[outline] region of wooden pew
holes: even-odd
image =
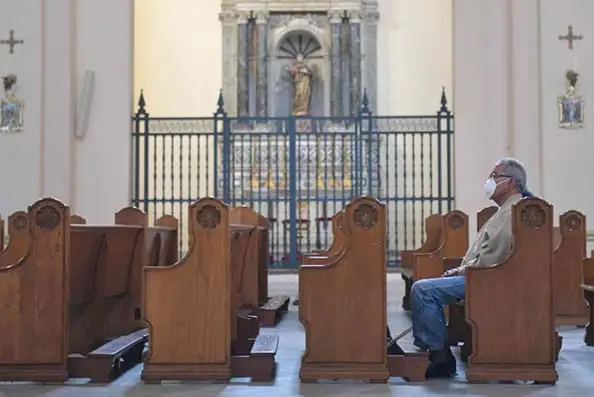
[[[251,377],[253,381],[272,381],[276,367],[274,361],[279,337],[258,335],[259,327],[258,319],[242,308],[233,287],[232,260],[244,260],[238,253],[248,251],[244,243],[250,239],[243,237],[256,230],[254,226],[230,226],[229,207],[216,199],[204,198],[189,206],[189,223],[190,249],[180,261],[168,266],[149,266],[144,269],[143,313],[150,332],[149,347],[141,377],[145,383],[158,383],[164,380],[193,380],[226,381],[233,377]]]
[[[583,258],[583,282],[581,286],[583,290],[584,296],[588,303],[589,309],[589,317],[585,335],[585,344],[589,346],[594,346],[594,251],[592,251],[590,258]]]
[[[314,382],[319,379],[359,379],[385,383],[390,376],[403,377],[412,380],[424,379],[428,358],[427,353],[416,353],[386,356],[387,311],[386,306],[386,218],[384,205],[371,198],[364,197],[351,202],[346,208],[333,217],[334,240],[328,251],[306,255],[300,268],[299,293],[300,298],[299,318],[305,329],[306,345],[301,363],[300,378],[302,382]]]
[[[2,254],[0,266],[0,329],[3,337],[0,343],[0,381],[20,381],[62,382],[70,377],[84,377],[96,382],[108,381],[141,359],[147,331],[141,328],[136,315],[141,295],[140,274],[144,259],[143,226],[128,224],[123,218],[136,209],[125,209],[116,214],[116,226],[85,226],[81,217],[70,219],[69,208],[54,199],[42,199],[33,204],[26,213],[17,213],[9,218],[10,244]],[[70,221],[79,223],[70,226]]]
[[[514,252],[506,262],[490,268],[468,268],[466,274],[466,316],[472,330],[472,354],[468,360],[467,378],[470,383],[493,380],[507,381],[518,380],[530,380],[554,384],[558,378],[555,366],[556,339],[553,294],[553,267],[552,263],[553,207],[539,198],[528,198],[521,201],[513,207]]]
[[[362,198],[352,202],[344,209],[342,229],[344,237],[343,246],[329,250],[329,256],[316,254],[304,256],[299,272],[299,319],[305,328],[306,342],[299,375],[302,382],[311,382],[321,379],[364,379],[384,383],[389,377],[385,344],[387,320],[386,301],[386,218],[384,205],[370,198]]]
[[[559,226],[553,228],[553,243],[554,249],[552,253],[553,268],[555,316],[557,325],[577,325],[582,326],[587,324],[588,313],[580,286],[582,278],[582,261],[586,254],[586,219],[583,214],[574,210],[563,213],[559,218]],[[489,206],[480,211],[477,216],[477,224],[479,231],[482,226],[497,210],[497,206]]]
[[[468,218],[466,214],[458,210],[454,210],[442,215],[432,215],[426,219],[427,239],[424,245],[415,251],[404,251],[401,255],[403,259],[403,268],[402,277],[405,281],[405,294],[403,298],[403,308],[409,311],[410,303],[410,290],[414,280],[439,277],[443,274],[442,258],[459,257],[463,256],[468,248]]]
[[[414,255],[417,253],[428,253],[436,250],[439,246],[441,235],[441,229],[442,223],[440,214],[435,214],[428,216],[425,220],[425,228],[426,238],[422,245],[418,248],[414,250],[406,250],[400,251],[402,270],[401,276],[405,284],[405,293],[402,300],[402,308],[407,311],[410,311],[410,293],[414,279],[413,280],[414,266]]]
[[[142,293],[141,276],[143,266],[147,264],[146,249],[146,215],[135,207],[126,207],[115,214],[115,225],[88,225],[83,217],[76,215],[70,217],[71,228],[70,273],[70,327],[78,331],[70,333],[69,376],[76,378],[90,378],[94,382],[107,382],[113,379],[142,360],[142,352],[149,333],[141,321],[140,309]]]
[[[268,264],[270,255],[268,241],[268,222],[266,218],[258,214],[249,207],[239,207],[230,209],[230,224],[248,225],[254,227],[253,232],[250,233],[248,250],[253,250],[255,255],[245,255],[242,261],[232,261],[233,265],[241,266],[232,270],[236,292],[240,301],[248,307],[254,310],[261,322],[262,326],[269,327],[275,327],[287,312],[290,298],[284,295],[269,297],[268,292]]]
[[[580,286],[582,282],[583,260],[586,255],[586,217],[578,211],[567,211],[559,217],[559,227],[555,229],[556,240],[554,245],[553,258],[553,270],[554,310],[557,325],[572,325],[585,326],[588,322],[588,309]]]
[[[449,306],[447,313],[448,321],[447,327],[449,344],[454,346],[464,342],[466,340],[470,340],[470,330],[466,322],[464,300],[457,304]],[[477,213],[477,233],[481,229],[486,222],[497,212],[498,206],[487,206]],[[444,258],[443,267],[444,272],[460,266],[462,262],[462,256],[455,258]],[[465,362],[470,352],[470,345],[467,344],[462,347],[461,357]]]

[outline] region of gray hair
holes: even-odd
[[[522,163],[516,159],[512,158],[505,158],[498,161],[497,165],[502,165],[505,174],[511,177],[513,182],[517,188],[519,192],[523,193],[526,189],[527,179],[527,175],[524,167]]]

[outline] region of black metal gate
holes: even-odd
[[[200,197],[209,196],[220,198],[231,206],[248,205],[270,220],[270,268],[293,269],[299,265],[300,253],[328,248],[332,240],[330,218],[352,199],[364,195],[374,196],[387,205],[388,213],[388,264],[395,267],[399,262],[399,250],[415,248],[423,239],[425,216],[450,210],[453,205],[452,153],[453,149],[453,116],[447,107],[446,96],[442,91],[440,109],[432,116],[375,116],[370,112],[365,96],[360,113],[349,118],[292,116],[283,118],[261,117],[236,118],[227,116],[221,96],[214,116],[206,118],[162,118],[150,116],[146,110],[144,95],[140,95],[138,111],[133,117],[134,182],[132,202],[154,219],[164,214],[174,215],[180,220],[183,236],[180,240],[182,252],[186,247],[187,235],[187,206]]]

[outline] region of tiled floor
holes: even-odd
[[[594,348],[583,345],[584,330],[568,327],[561,330],[564,340],[558,367],[560,379],[556,386],[514,385],[469,385],[464,380],[463,366],[459,367],[460,376],[452,380],[442,380],[413,384],[397,379],[387,385],[369,384],[301,384],[298,380],[299,361],[304,345],[303,333],[297,319],[296,307],[291,306],[292,311],[277,328],[263,331],[280,335],[279,351],[277,356],[278,368],[277,378],[273,385],[254,385],[239,383],[211,385],[195,383],[173,383],[161,385],[145,385],[139,381],[140,365],[111,384],[102,386],[78,384],[62,386],[48,386],[25,384],[0,384],[0,396],[43,397],[63,397],[70,396],[91,397],[96,396],[115,397],[126,396],[131,397],[152,396],[175,397],[191,396],[200,397],[231,396],[277,397],[300,396],[308,397],[341,396],[407,396],[411,397],[432,396],[523,396],[538,397],[584,395],[594,395]],[[400,308],[403,285],[398,274],[389,274],[388,279],[389,300],[388,305],[390,324],[395,334],[409,326],[409,320]],[[271,294],[297,294],[297,275],[275,275],[270,277]]]

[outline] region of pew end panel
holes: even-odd
[[[567,211],[559,217],[559,225],[560,243],[554,245],[552,261],[553,269],[554,306],[557,325],[586,325],[588,321],[588,309],[584,299],[583,292],[580,287],[583,279],[583,259],[586,255],[586,217],[578,211]]]
[[[203,198],[189,207],[190,247],[184,258],[171,266],[145,267],[144,273],[143,311],[149,331],[149,348],[141,378],[146,382],[153,383],[165,380],[217,380],[226,381],[231,378],[231,322],[233,313],[231,300],[232,282],[230,263],[229,228],[229,214],[227,206],[217,199]]]
[[[539,198],[528,198],[517,203],[512,210],[512,229],[514,237],[514,249],[508,260],[496,266],[485,268],[469,268],[466,272],[466,317],[472,331],[472,353],[468,360],[467,378],[469,382],[493,380],[530,380],[555,383],[558,377],[555,368],[555,353],[556,339],[553,308],[552,261],[552,206]]]
[[[588,324],[585,330],[585,336],[584,340],[586,345],[590,346],[594,346],[594,251],[591,252],[591,257],[583,259],[583,283],[581,286],[584,295],[584,299],[588,302]]]
[[[70,241],[69,208],[57,200],[46,198],[37,201],[27,210],[28,230],[30,234],[30,240],[26,255],[14,263],[3,263],[0,269],[0,309],[0,335],[0,381],[22,381],[61,382],[68,379],[67,357],[68,343],[69,299],[69,257]]]
[[[299,271],[299,319],[305,328],[306,340],[305,350],[301,361],[300,378],[303,383],[323,379],[361,379],[384,382],[389,378],[385,343],[386,339],[386,225],[384,205],[371,198],[360,198],[350,203],[344,210],[343,235],[343,245],[330,256],[307,255]]]

